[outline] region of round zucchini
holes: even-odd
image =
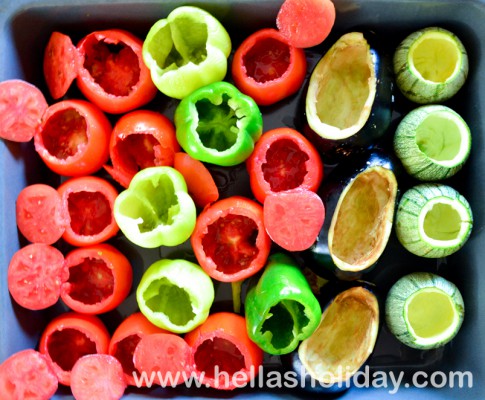
[[[440,103],[455,95],[465,82],[468,74],[469,66],[468,56],[465,48],[460,40],[454,33],[439,27],[428,27],[412,33],[403,40],[395,51],[393,61],[396,84],[405,97],[414,102],[421,104]]]
[[[471,233],[473,225],[473,218],[471,209],[467,200],[452,187],[441,184],[425,183],[416,186],[406,191],[400,200],[396,214],[396,233],[401,244],[409,251],[418,256],[429,258],[439,258],[451,255],[463,247]]]
[[[394,139],[394,150],[407,172],[412,176],[423,181],[437,181],[451,177],[459,171],[469,157],[471,146],[471,134],[468,126],[461,116],[448,107],[441,105],[426,105],[413,110],[406,115],[398,125]]]
[[[385,307],[386,322],[391,332],[396,338],[409,347],[425,350],[437,348],[443,346],[455,337],[461,327],[464,316],[464,303],[460,292],[454,284],[442,277],[432,273],[416,272],[403,277],[394,284],[387,295]]]
[[[393,88],[392,65],[391,58],[373,46],[376,41],[372,33],[350,32],[340,37],[316,65],[310,76],[305,102],[306,123],[302,131],[321,152],[325,163],[332,164],[339,162],[350,154],[373,146],[387,131],[392,117]]]

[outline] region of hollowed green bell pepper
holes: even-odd
[[[162,246],[175,246],[182,243],[189,238],[195,226],[196,218],[196,208],[194,202],[188,193],[184,177],[172,167],[160,166],[147,168],[140,171],[134,176],[128,188],[119,194],[114,203],[114,217],[120,229],[130,241],[142,247],[151,248]]]
[[[233,166],[245,161],[253,151],[255,142],[261,137],[263,123],[261,111],[253,99],[243,94],[232,84],[225,82],[216,82],[198,89],[182,100],[176,109],[174,118],[177,139],[184,150],[190,155],[198,160],[222,166]]]
[[[300,341],[309,337],[318,326],[322,314],[320,304],[312,292],[310,286],[302,272],[289,256],[282,254],[275,254],[269,257],[269,261],[262,275],[256,285],[251,287],[247,294],[245,302],[245,312],[249,337],[265,352],[275,355],[286,354],[296,349]]]
[[[156,22],[150,29],[144,42],[142,54],[146,66],[150,69],[153,82],[161,92],[170,97],[182,99],[196,89],[213,82],[220,81],[225,77],[227,70],[227,59],[231,51],[231,41],[228,33],[219,21],[208,12],[197,7],[189,6],[181,6],[173,10],[167,17]]]

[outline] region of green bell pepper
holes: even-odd
[[[261,137],[263,122],[261,111],[253,99],[243,94],[232,84],[225,82],[216,82],[198,89],[182,100],[176,109],[174,118],[177,139],[184,150],[195,159],[222,166],[232,166],[244,162],[253,151],[255,142]]]
[[[213,283],[210,277],[203,271],[201,267],[191,262],[181,259],[163,259],[154,263],[145,271],[137,288],[136,295],[137,302],[141,312],[146,316],[148,320],[158,327],[177,333],[185,333],[192,330],[204,322],[207,318],[215,296]]]
[[[282,254],[275,254],[269,257],[269,261],[262,275],[256,285],[252,286],[248,291],[245,302],[245,312],[249,337],[263,350],[270,354],[277,355],[289,353],[296,349],[300,341],[309,337],[319,325],[322,313],[321,308],[318,301],[312,292],[310,286],[302,272],[289,256]]]
[[[134,176],[128,188],[117,196],[114,205],[114,217],[120,229],[131,242],[142,247],[151,248],[162,246],[175,246],[182,243],[188,239],[195,227],[196,217],[196,208],[194,202],[188,193],[186,184],[182,175],[172,167],[164,166],[146,168],[140,171]]]
[[[197,7],[189,6],[181,6],[173,10],[167,17],[156,22],[149,31],[143,45],[142,54],[145,65],[150,69],[153,82],[161,92],[170,97],[182,99],[196,89],[210,83],[223,80],[227,71],[227,59],[231,51],[232,45],[229,35],[220,22],[208,12]]]

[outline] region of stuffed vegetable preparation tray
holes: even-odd
[[[98,1],[50,2],[21,0],[15,4],[1,1],[0,148],[1,269],[0,398],[134,398],[410,398],[476,398],[483,392],[482,285],[483,167],[483,99],[485,2],[479,1],[357,1],[347,0],[103,2]]]

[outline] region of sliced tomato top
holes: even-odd
[[[61,285],[68,279],[68,272],[65,266],[63,254],[54,247],[44,244],[31,244],[22,248],[16,252],[9,263],[8,272],[8,287],[12,296],[19,305],[32,310],[37,310],[44,309],[55,304],[58,300],[61,292]]]
[[[64,182],[58,189],[62,200],[62,205],[69,219],[69,222],[63,235],[65,241],[75,246],[85,246],[100,243],[114,236],[119,230],[113,215],[114,202],[118,194],[115,188],[108,182],[101,178],[93,176],[80,177],[73,178]]]
[[[111,245],[105,243],[72,250],[66,257],[66,265],[69,270],[69,279],[62,285],[61,298],[74,311],[90,314],[100,314],[111,310],[118,306],[127,296],[131,288],[133,272],[130,262],[121,252]]]
[[[78,51],[71,41],[70,37],[59,32],[53,32],[45,49],[44,55],[43,66],[44,76],[51,96],[56,100],[64,96],[67,92],[72,83],[77,76],[80,64],[80,57]]]
[[[151,79],[150,72],[143,62],[142,55],[142,49],[143,41],[127,31],[116,29],[93,32],[84,37],[79,43],[77,47],[80,54],[82,66],[79,70],[77,82],[79,88],[84,95],[103,110],[110,113],[123,113],[145,105],[155,97],[157,90]]]
[[[307,189],[316,192],[323,178],[323,163],[316,149],[304,136],[294,129],[286,128],[277,128],[266,132],[256,144],[253,152],[246,163],[250,179],[250,185],[256,199],[262,203],[268,194],[299,188]]]
[[[191,244],[200,265],[211,277],[220,281],[231,282],[241,280],[254,274],[264,266],[270,250],[271,242],[264,228],[262,206],[252,200],[238,196],[233,196],[216,202],[204,209],[197,219],[195,230],[191,237]]]
[[[136,110],[124,115],[118,120],[113,129],[110,142],[110,155],[112,166],[105,166],[106,170],[123,186],[127,188],[133,177],[139,170],[150,167],[159,166],[173,166],[175,153],[181,149],[176,139],[175,128],[172,122],[165,116],[159,113],[147,110]]]
[[[31,140],[41,123],[42,118],[48,106],[45,98],[41,91],[35,86],[22,80],[14,79],[0,82],[0,138],[18,142],[27,142]]]
[[[50,363],[45,356],[32,349],[26,349],[13,354],[0,365],[0,399],[28,399],[47,400],[52,398],[57,390],[58,386],[58,380],[52,368]]]

